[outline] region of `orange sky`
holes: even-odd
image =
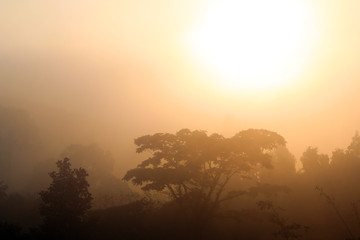
[[[54,1],[36,0],[32,1],[2,0],[0,4],[0,98],[4,105],[27,108],[41,124],[49,129],[66,128],[76,132],[68,141],[89,142],[100,142],[120,151],[129,151],[126,146],[131,146],[134,137],[155,132],[174,132],[182,128],[201,129],[224,134],[228,136],[240,130],[250,128],[263,128],[275,131],[284,136],[291,150],[298,158],[308,145],[319,146],[321,152],[329,153],[336,148],[345,148],[356,130],[360,129],[359,91],[360,61],[360,0],[331,0],[307,1],[315,14],[320,37],[308,66],[297,76],[296,84],[271,94],[234,91],[227,93],[210,86],[213,76],[199,67],[194,57],[184,46],[185,35],[202,15],[211,1],[190,0],[174,1],[163,0],[151,1],[116,0],[100,1]]]

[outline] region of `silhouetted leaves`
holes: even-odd
[[[135,141],[138,153],[147,151],[152,154],[149,158],[140,163],[137,168],[129,170],[124,177],[124,179],[142,187],[144,191],[152,190],[164,192],[170,195],[181,207],[183,212],[188,212],[187,222],[194,218],[195,222],[204,223],[210,219],[215,211],[223,201],[229,200],[242,195],[242,191],[226,193],[226,187],[235,174],[242,179],[250,178],[254,173],[253,169],[260,167],[271,168],[271,158],[270,151],[281,145],[285,145],[285,140],[276,133],[265,130],[251,129],[239,132],[233,138],[226,138],[218,134],[207,135],[206,131],[191,131],[187,129],[183,129],[175,134],[161,133],[139,137]]]
[[[62,158],[70,158],[74,167],[79,168],[85,168],[89,175],[87,179],[90,185],[89,190],[91,191],[93,198],[92,206],[95,208],[103,208],[126,203],[133,200],[137,199],[137,195],[132,192],[128,186],[128,184],[115,176],[113,171],[115,160],[110,152],[103,149],[95,144],[86,145],[76,144],[72,144],[65,149],[61,155]]]
[[[92,197],[88,190],[89,185],[86,179],[88,175],[85,169],[80,168],[78,169],[71,169],[70,159],[66,158],[57,162],[58,172],[53,171],[49,174],[52,179],[52,182],[47,191],[41,191],[40,194],[42,201],[40,207],[40,211],[44,219],[43,231],[53,238],[65,238],[69,236],[76,236],[77,232],[81,227],[85,213],[91,208],[91,203]]]

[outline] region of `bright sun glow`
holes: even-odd
[[[228,89],[239,89],[247,91],[271,89],[275,89],[288,84],[302,71],[311,50],[314,44],[316,32],[313,15],[311,11],[310,4],[303,0],[229,0],[219,0],[212,3],[189,34],[187,41],[192,51],[196,56],[200,63],[205,65],[219,79],[215,87],[224,87]]]

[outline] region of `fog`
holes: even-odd
[[[280,134],[286,140],[286,149],[283,158],[291,159],[291,174],[310,174],[304,182],[293,176],[268,178],[281,186],[292,177],[297,179],[289,182],[297,189],[299,198],[303,198],[308,190],[305,186],[331,186],[330,180],[318,180],[322,175],[317,173],[313,176],[303,163],[304,152],[313,149],[328,156],[328,163],[336,164],[334,151],[341,149],[351,155],[349,146],[355,133],[360,129],[360,113],[358,109],[360,82],[360,70],[357,65],[360,60],[360,21],[359,17],[360,5],[356,0],[340,1],[333,0],[309,2],[317,17],[319,38],[306,67],[288,87],[272,91],[245,92],[241,90],[225,91],[215,84],[215,77],[199,63],[186,46],[186,35],[207,8],[207,1],[110,1],[41,1],[0,0],[0,145],[0,178],[8,187],[8,193],[30,194],[37,197],[39,192],[47,188],[51,180],[47,173],[56,169],[56,161],[69,157],[74,168],[83,167],[89,172],[89,181],[95,194],[94,209],[103,209],[128,203],[143,196],[139,186],[121,180],[128,171],[137,167],[145,156],[136,153],[135,139],[148,134],[163,133],[176,134],[180,129],[203,130],[210,134],[217,133],[228,139],[244,129],[266,129]],[[93,172],[89,168],[101,169],[96,160],[83,163],[81,159],[91,157],[77,153],[87,151],[109,163],[110,168]],[[301,220],[306,218],[297,210],[289,210],[294,219]],[[338,185],[327,194],[341,195]],[[347,200],[356,201],[357,193],[350,192]],[[326,174],[337,176],[341,174],[330,169]],[[326,208],[326,204],[317,203],[313,207]],[[112,195],[111,200],[95,200]],[[289,204],[279,200],[290,209],[294,203]],[[326,217],[320,216],[319,222],[324,223]],[[308,183],[315,178],[316,184]],[[78,160],[71,158],[74,153]],[[303,202],[314,200],[310,197]],[[120,194],[114,189],[122,189]]]

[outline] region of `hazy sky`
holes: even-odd
[[[187,37],[215,1],[186,0],[176,1],[160,0],[148,1],[144,0],[96,1],[0,0],[0,99],[3,106],[14,106],[27,109],[50,138],[63,138],[73,142],[99,142],[119,152],[133,152],[132,145],[134,137],[157,132],[174,132],[182,128],[201,129],[224,134],[229,136],[240,130],[251,128],[263,128],[275,131],[284,136],[291,150],[298,158],[308,145],[318,146],[321,152],[330,152],[335,149],[346,147],[356,130],[360,130],[360,111],[358,106],[360,102],[360,67],[360,0],[333,0],[303,1],[307,10],[315,16],[310,24],[317,37],[304,68],[296,76],[292,83],[275,91],[245,91],[240,88],[226,91],[214,83],[216,77],[206,69],[187,45]]]

